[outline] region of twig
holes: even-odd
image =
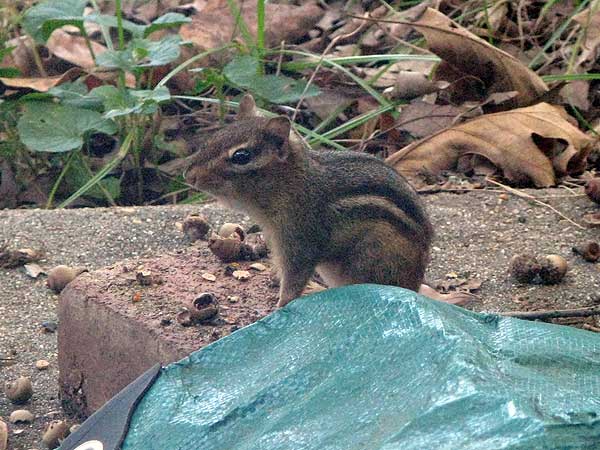
[[[586,323],[585,322],[582,326],[582,328],[583,328],[590,331],[597,332],[597,333],[600,332],[600,328]]]
[[[552,310],[528,311],[511,311],[498,313],[499,315],[527,320],[535,320],[556,318],[579,317],[587,317],[596,315],[600,315],[600,306],[595,306],[591,307],[574,309]]]
[[[357,34],[365,28],[365,24],[361,23],[357,28],[349,33],[335,37],[328,45],[322,53],[314,70],[306,84],[294,111],[294,112],[290,121],[294,122],[300,107],[305,98],[305,96],[309,88],[321,67],[325,57],[334,46],[342,39],[346,39],[353,36],[353,35]]]
[[[521,198],[532,201],[551,210],[578,228],[584,230],[587,228],[579,224],[572,220],[552,206],[542,201],[531,195],[514,188],[505,185],[489,178],[486,178],[486,181],[501,187],[509,193]]]

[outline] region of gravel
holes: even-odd
[[[581,230],[550,209],[516,197],[489,191],[463,194],[438,193],[424,197],[437,233],[428,278],[430,282],[451,282],[455,277],[482,281],[481,289],[475,294],[481,299],[472,308],[479,311],[502,311],[582,307],[597,304],[600,293],[600,273],[597,265],[585,262],[570,249],[588,240],[599,240],[599,229]],[[213,204],[202,206],[171,206],[58,210],[0,210],[0,242],[7,241],[11,248],[43,249],[46,257],[39,263],[46,271],[58,264],[86,267],[91,270],[110,265],[125,258],[153,256],[188,245],[175,225],[191,212],[201,212],[216,226],[228,221],[241,222],[243,218]],[[0,270],[0,375],[4,383],[23,375],[31,377],[34,388],[33,398],[25,405],[10,405],[4,394],[0,393],[0,418],[7,423],[11,412],[17,409],[28,409],[37,417],[32,424],[9,424],[9,449],[19,450],[42,449],[41,437],[44,426],[51,421],[64,417],[57,395],[56,333],[44,332],[43,322],[56,322],[57,297],[45,285],[44,275],[35,280],[27,276],[22,268]],[[569,261],[569,271],[563,282],[555,286],[519,285],[509,278],[507,271],[510,258],[516,253],[529,253],[535,255],[560,254]],[[526,191],[550,203],[568,217],[580,223],[583,214],[598,210],[585,196],[561,189]],[[46,370],[36,370],[36,361],[44,359],[50,363]]]

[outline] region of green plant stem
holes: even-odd
[[[45,78],[48,76],[40,56],[39,52],[38,47],[34,40],[32,38],[32,43],[31,50],[32,48],[32,53],[36,66],[37,67],[39,71],[41,76]]]
[[[258,75],[264,75],[264,64],[261,62],[264,56],[265,44],[265,0],[258,0],[257,3],[257,40],[256,40],[259,65],[258,64],[259,70]]]
[[[108,202],[111,206],[117,206],[117,205],[114,199],[110,193],[103,185],[101,181],[99,182],[98,183],[98,187],[103,194],[106,198]],[[91,179],[94,175],[91,169],[81,154],[80,156],[80,161],[82,166],[87,173]]]
[[[123,24],[122,11],[121,4],[121,0],[115,0],[115,4],[117,19],[118,41],[118,50],[122,51],[125,46],[125,42]],[[125,75],[125,71],[120,68],[118,79],[118,86],[122,93],[124,91],[126,82]]]
[[[48,209],[52,208],[53,201],[56,193],[64,177],[68,171],[76,153],[79,150],[71,151],[65,164],[62,170],[54,184],[50,192],[48,199],[44,208]]]
[[[113,43],[108,29],[109,28],[104,25],[101,24],[100,27],[101,32],[105,43],[107,48],[110,50],[114,50],[114,48]],[[94,10],[97,14],[101,14],[101,11],[96,1],[97,0],[90,0],[91,3]]]
[[[117,19],[118,41],[118,50],[123,50],[125,46],[124,30],[123,25],[122,11],[121,4],[121,0],[115,0],[115,4]]]
[[[64,208],[81,196],[105,177],[110,171],[114,169],[129,152],[133,138],[133,134],[130,132],[124,140],[117,154],[113,159],[109,162],[79,189],[59,205],[60,208]]]
[[[94,62],[94,65],[96,62],[96,56],[92,46],[92,44],[88,34],[84,26],[81,26],[80,31],[82,35],[83,36],[87,47]]]

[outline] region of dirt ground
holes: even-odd
[[[481,282],[481,288],[475,292],[479,299],[471,308],[478,311],[505,311],[584,307],[600,302],[600,273],[596,264],[586,262],[572,253],[572,247],[589,240],[598,240],[600,229],[580,229],[549,208],[513,196],[491,191],[477,191],[464,194],[441,193],[424,196],[437,233],[428,275],[429,282],[451,285],[462,279],[474,286]],[[125,259],[157,255],[189,246],[176,226],[188,213],[201,211],[215,226],[227,221],[244,219],[214,204],[202,206],[173,206],[103,209],[55,210],[0,210],[0,241],[8,241],[11,247],[43,248],[47,257],[40,264],[48,269],[60,263],[97,269]],[[6,422],[12,410],[26,408],[35,414],[36,420],[30,425],[10,425],[9,449],[19,450],[42,449],[41,436],[44,426],[50,421],[64,417],[57,394],[56,333],[43,332],[42,322],[56,322],[57,297],[45,287],[45,276],[33,281],[20,269],[0,269],[0,379],[4,382],[22,375],[32,377],[34,396],[25,406],[14,406],[0,393],[0,418]],[[523,285],[511,281],[507,271],[510,258],[517,253],[529,253],[535,255],[560,254],[569,261],[569,270],[563,282],[555,286]],[[585,213],[596,211],[597,207],[584,196],[565,189],[527,191],[558,209],[561,213],[580,224]],[[47,371],[37,371],[34,363],[42,358],[51,362]],[[594,319],[585,319],[589,325],[598,326]]]

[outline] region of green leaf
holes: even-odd
[[[233,83],[242,87],[249,87],[257,77],[259,65],[258,61],[255,57],[246,55],[237,56],[224,67],[223,72],[227,79]]]
[[[12,51],[17,47],[15,46],[9,46],[0,50],[0,62],[2,62],[4,58],[12,53]]]
[[[124,50],[107,50],[96,57],[97,65],[112,69],[119,69],[134,73],[146,67],[160,66],[165,65],[177,59],[180,55],[180,44],[183,42],[179,36],[168,36],[158,41],[151,41],[144,39],[133,39]]]
[[[170,12],[163,15],[154,20],[151,24],[145,27],[143,34],[144,37],[146,37],[152,33],[159,30],[171,28],[179,26],[185,23],[191,22],[191,19],[179,13]]]
[[[93,13],[84,17],[84,20],[95,23],[102,26],[114,28],[118,28],[118,24],[116,16]],[[125,19],[122,19],[122,25],[123,29],[131,33],[135,37],[144,37],[144,32],[148,26],[140,25]]]
[[[99,200],[104,200],[106,197],[102,189],[103,188],[108,192],[111,198],[115,199],[119,197],[121,193],[120,184],[120,180],[115,177],[106,177],[91,187],[85,192],[85,196],[92,197]],[[71,165],[65,176],[66,183],[74,190],[78,190],[88,182],[92,177],[80,161],[76,161],[77,163]]]
[[[94,110],[101,111],[103,105],[101,99],[98,98],[89,94],[87,86],[81,81],[78,80],[74,82],[67,82],[52,88],[47,92],[60,100],[62,105]]]
[[[7,78],[11,78],[18,77],[21,73],[18,68],[10,67],[1,67],[0,70],[0,77]]]
[[[290,103],[299,100],[305,90],[304,97],[309,97],[317,95],[321,92],[317,87],[312,85],[306,90],[306,82],[302,80],[296,80],[292,78],[284,76],[268,75],[259,75],[258,70],[260,66],[258,60],[251,56],[240,56],[235,58],[223,68],[223,73],[231,83],[240,87],[248,89],[258,96],[272,103],[280,104],[283,103]]]
[[[160,102],[170,100],[170,95],[169,90],[165,87],[158,87],[153,90],[128,90],[122,91],[113,86],[107,85],[93,89],[89,95],[99,99],[104,103],[105,118],[111,118],[131,114],[150,114],[156,111]]]
[[[105,119],[99,112],[52,103],[40,102],[29,102],[17,125],[21,141],[32,151],[51,152],[64,152],[79,148],[83,145],[83,137],[85,133],[93,130],[109,134],[116,134],[117,128],[114,121]]]
[[[45,43],[55,29],[59,28],[65,25],[72,25],[83,28],[83,12],[88,0],[46,0],[30,8],[24,15],[22,23],[24,30],[39,43]]]

